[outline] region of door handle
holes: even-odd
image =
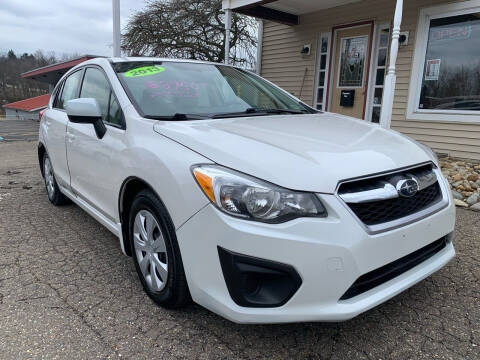
[[[51,121],[46,120],[45,122],[46,126],[50,126],[51,125]]]
[[[72,134],[67,132],[67,133],[66,135],[69,142],[73,142],[74,138],[75,140],[75,135]]]

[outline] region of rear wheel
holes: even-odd
[[[43,159],[43,169],[45,185],[47,191],[48,197],[51,203],[57,206],[68,204],[70,203],[70,200],[64,195],[61,192],[56,181],[52,165],[46,152]]]
[[[189,299],[189,294],[180,253],[173,224],[164,206],[152,191],[144,190],[137,195],[132,204],[129,219],[129,234],[133,260],[140,280],[148,296],[157,304],[166,308],[178,308],[186,305]]]

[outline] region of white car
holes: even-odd
[[[363,121],[335,114],[318,112],[271,83],[245,70],[220,64],[152,58],[98,58],[83,63],[70,70],[57,84],[41,122],[38,152],[49,200],[57,206],[72,201],[81,207],[119,238],[122,251],[133,258],[142,285],[154,302],[165,307],[177,309],[191,300],[237,323],[268,323],[314,321],[337,321],[351,318],[385,301],[442,268],[456,255],[452,242],[455,220],[455,210],[448,185],[441,173],[435,155],[427,148],[397,133]]]

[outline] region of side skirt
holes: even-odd
[[[105,227],[116,236],[119,238],[121,250],[124,255],[127,255],[125,249],[124,245],[122,228],[122,224],[113,222],[106,217],[97,210],[91,206],[86,202],[78,197],[77,197],[70,191],[63,187],[61,187],[61,192],[96,220]]]

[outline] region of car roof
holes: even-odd
[[[238,66],[230,65],[223,63],[203,61],[195,60],[153,57],[98,57],[83,62],[75,66],[66,73],[62,77],[59,82],[67,76],[75,71],[79,68],[88,65],[98,65],[106,67],[110,64],[126,62],[139,62],[143,61],[148,62],[156,61],[161,62],[166,62],[189,63],[195,64],[216,65],[220,65],[240,69]],[[242,69],[243,70],[251,71],[252,70],[246,69]]]
[[[110,62],[115,63],[121,62],[140,61],[157,61],[168,62],[166,61],[172,62],[193,63],[202,64],[225,65],[227,64],[223,63],[213,62],[196,60],[184,59],[167,58],[153,57],[122,57],[120,58],[107,58]]]
[[[80,66],[90,64],[96,64],[100,65],[101,64],[105,65],[107,62],[111,63],[134,62],[143,62],[141,61],[150,62],[169,62],[186,63],[199,64],[216,65],[220,65],[238,68],[237,66],[229,65],[224,63],[204,61],[197,60],[181,59],[170,58],[152,57],[111,57],[107,58],[103,57],[101,58],[97,58],[91,59],[80,64]]]

